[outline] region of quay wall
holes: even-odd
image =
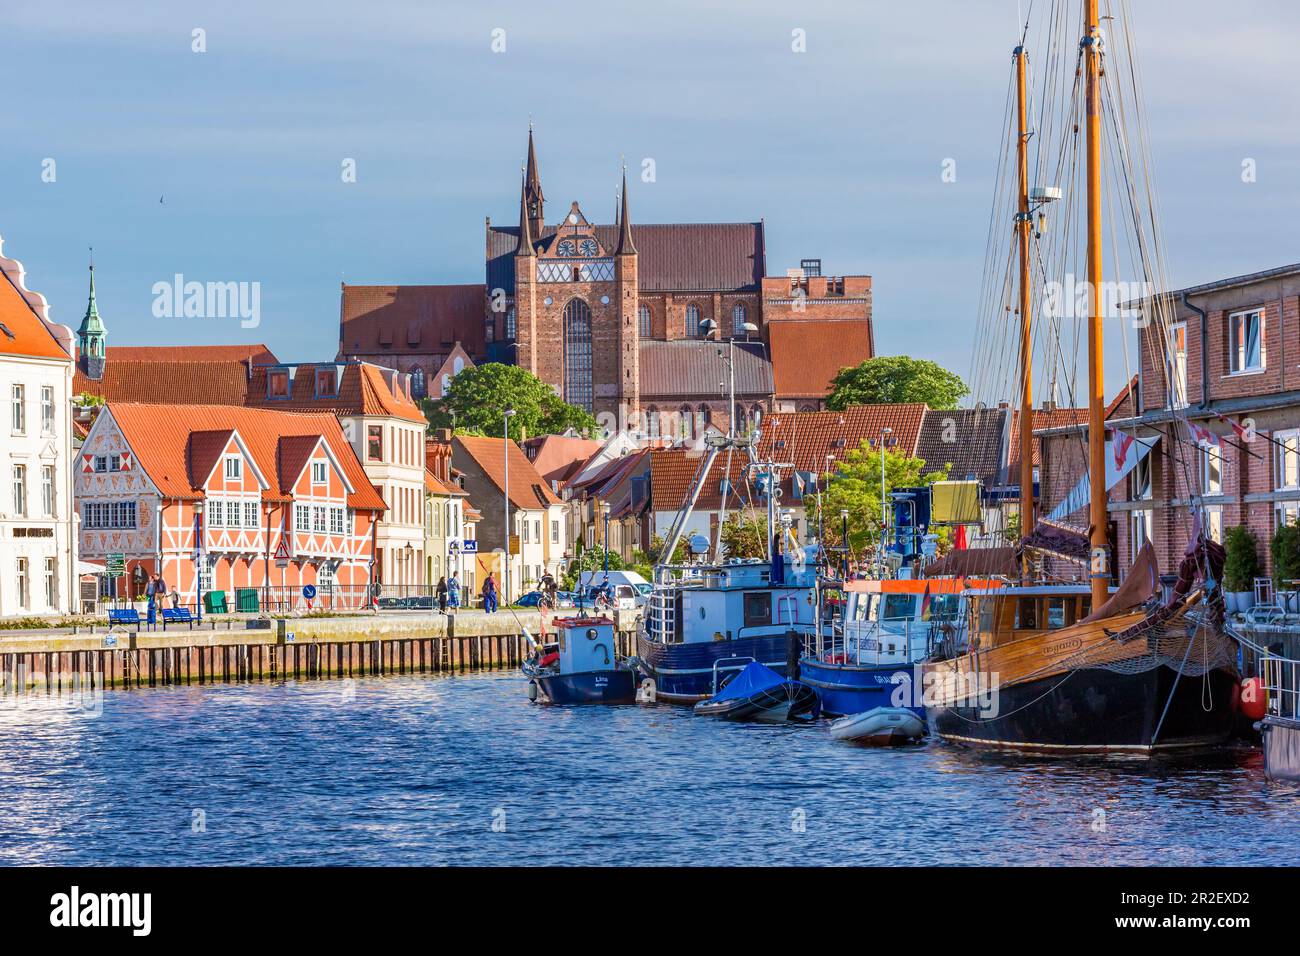
[[[119,629],[100,633],[8,635],[0,639],[0,695],[75,692],[115,687],[124,689],[294,679],[341,679],[398,674],[457,673],[519,666],[530,652],[522,628],[537,638],[541,621],[536,611],[515,614],[462,614],[449,617],[405,614],[271,620],[269,628],[249,628],[245,621],[213,621],[192,629],[147,630]],[[635,648],[633,617],[619,614],[618,652],[629,655]]]

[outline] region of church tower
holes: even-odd
[[[538,375],[537,356],[536,289],[537,285],[536,266],[537,258],[532,227],[528,174],[525,170],[521,190],[519,226],[519,236],[514,258],[515,290],[513,309],[514,314],[515,364]],[[536,169],[532,158],[532,136],[530,128],[529,168]],[[536,192],[540,196],[540,184]],[[540,198],[536,207],[540,210]]]
[[[544,226],[544,197],[540,181],[535,151],[532,126],[530,122],[529,130],[527,160],[525,173],[524,194],[530,233],[534,240],[541,239]]]
[[[93,261],[90,265],[90,280],[88,306],[84,317],[77,331],[78,341],[78,364],[81,371],[89,379],[98,381],[102,378],[106,355],[106,343],[107,331],[98,312],[97,307]]]
[[[634,416],[639,416],[639,355],[640,349],[638,312],[639,298],[638,259],[633,240],[630,221],[626,169],[624,165],[622,176],[621,197],[619,219],[619,237],[615,255],[616,281],[620,315],[619,358],[618,369],[621,403],[627,418],[627,427],[635,427]]]

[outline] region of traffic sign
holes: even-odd
[[[125,553],[110,553],[106,555],[106,574],[113,577],[123,576],[125,573]]]
[[[282,533],[280,537],[274,553],[275,560],[280,561],[288,561],[291,557],[288,544],[288,536]]]
[[[463,542],[462,549],[463,553],[470,554],[476,554],[478,551],[478,544],[477,540],[472,540],[468,539]]]
[[[307,584],[302,587],[302,594],[305,599],[310,600],[315,599],[317,592],[315,585]]]

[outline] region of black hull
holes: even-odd
[[[591,704],[629,704],[635,702],[636,688],[635,674],[631,669],[620,668],[608,670],[571,674],[538,676],[534,678],[539,690],[539,699],[544,703],[560,705]]]
[[[1234,724],[1230,701],[1237,676],[1224,669],[1215,670],[1204,676],[1178,678],[1174,670],[1162,665],[1140,673],[1128,674],[1101,669],[1082,669],[997,689],[997,717],[980,716],[979,706],[944,707],[927,704],[927,717],[932,731],[949,742],[970,747],[1030,752],[1150,754],[1155,751],[1214,746],[1227,742]]]

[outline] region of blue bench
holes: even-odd
[[[128,625],[140,627],[141,621],[138,611],[133,608],[120,608],[116,609],[110,608],[108,611],[108,623],[110,626],[117,625]]]
[[[192,630],[196,619],[188,608],[163,608],[161,615],[163,628],[165,631],[168,623],[179,624],[188,624]]]

